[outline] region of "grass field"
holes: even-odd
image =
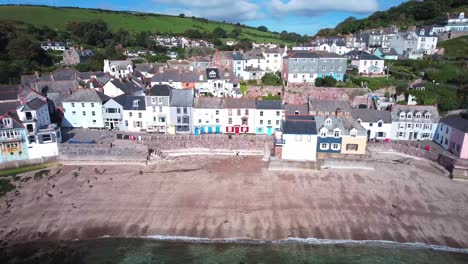
[[[50,167],[56,166],[59,164],[57,163],[50,163],[48,164],[44,164],[36,165],[21,167],[17,168],[5,169],[0,172],[0,177],[4,177],[15,176],[18,174],[24,173],[26,172],[38,170],[43,169]]]
[[[438,47],[442,47],[445,48],[445,55],[449,58],[466,57],[464,58],[468,57],[468,36],[464,36],[462,37],[461,37],[441,42],[438,43]]]
[[[182,33],[188,29],[196,29],[201,31],[212,32],[214,28],[221,27],[228,32],[233,30],[235,25],[214,21],[205,22],[189,17],[184,18],[173,16],[144,13],[108,11],[104,10],[91,9],[51,7],[39,6],[5,6],[0,6],[0,20],[7,20],[23,22],[37,26],[48,26],[54,29],[64,30],[68,22],[73,21],[85,21],[101,19],[108,23],[111,30],[116,31],[120,29],[124,29],[130,32],[138,32],[145,31],[167,33]],[[241,36],[257,42],[266,42],[285,43],[280,39],[278,34],[260,31],[252,28],[242,27],[242,32]]]

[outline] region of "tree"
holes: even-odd
[[[335,87],[337,82],[332,76],[326,76],[323,78],[316,78],[315,82],[315,86],[320,87]]]
[[[213,35],[216,37],[221,38],[227,38],[227,34],[225,30],[224,29],[220,27],[216,27],[213,31]]]
[[[273,73],[266,73],[262,78],[262,84],[266,85],[277,86],[282,85],[282,79],[275,74]]]
[[[259,29],[257,30],[264,32],[268,32],[268,28],[264,26],[260,26],[256,28]]]
[[[241,28],[239,27],[235,27],[231,32],[231,37],[236,38],[242,33],[241,30]]]
[[[186,15],[182,13],[180,14],[179,15],[180,18],[184,18],[185,16]]]

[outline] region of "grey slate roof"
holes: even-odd
[[[70,80],[66,81],[68,80],[62,81],[64,80],[60,81],[50,81],[38,82],[34,84],[36,91],[43,94],[54,93],[66,93],[68,94],[78,89],[79,87],[79,83],[75,80],[70,81]]]
[[[310,99],[309,104],[309,110],[312,111],[316,111],[331,112],[335,113],[336,110],[339,109],[343,112],[350,112],[351,108],[349,103],[347,101],[341,100],[328,100],[314,99]]]
[[[132,81],[128,81],[122,82],[119,80],[112,80],[111,83],[121,90],[124,94],[128,94],[130,95],[136,92],[143,90],[142,88]]]
[[[14,101],[4,102],[0,102],[0,116],[5,114],[11,111],[14,112],[16,112],[16,108],[20,105],[20,101],[18,100]]]
[[[301,115],[307,114],[309,113],[309,109],[308,104],[294,105],[296,104],[284,104],[283,107],[286,115],[294,115],[296,111],[298,111],[300,116]]]
[[[194,101],[194,108],[207,109],[220,109],[224,108],[224,100],[223,98],[211,97],[196,97]]]
[[[107,102],[110,98],[110,97],[93,89],[79,89],[76,91],[71,95],[67,98],[62,101],[64,102],[97,102],[102,103]]]
[[[256,107],[255,99],[239,98],[226,98],[225,101],[225,108],[236,109],[255,109]]]
[[[171,86],[163,84],[164,85],[155,85],[151,88],[146,91],[146,95],[149,96],[169,96],[171,95],[171,91],[174,90]]]
[[[446,125],[456,129],[464,133],[468,133],[468,120],[457,116],[447,116],[449,117],[442,118],[440,121],[440,123],[446,124]]]
[[[19,85],[0,85],[0,101],[11,100],[16,100],[18,99]]]
[[[282,104],[280,100],[257,100],[256,103],[256,107],[257,109],[274,110],[281,110],[282,108]]]
[[[283,134],[288,134],[309,135],[316,135],[317,133],[317,129],[316,122],[311,119],[312,120],[291,120],[287,119],[287,120],[283,122]]]
[[[146,109],[145,98],[144,96],[137,96],[127,95],[123,94],[114,98],[113,99],[118,103],[123,106],[123,110],[143,111],[147,110]],[[138,106],[134,108],[134,102],[138,100]]]
[[[244,60],[243,54],[240,52],[233,52],[232,55],[232,59],[235,60]]]
[[[20,111],[33,111],[37,110],[43,106],[47,104],[47,102],[37,97],[24,104],[22,107]]]
[[[193,107],[194,101],[194,94],[192,89],[174,89],[171,94],[169,106],[181,107]]]
[[[370,54],[364,51],[360,51],[354,50],[343,55],[345,56],[349,59],[356,60],[384,60],[379,57],[375,55]]]
[[[402,111],[406,113],[412,112],[414,117],[418,111],[423,117],[426,113],[430,113],[430,119],[428,120],[421,118],[420,122],[425,123],[435,123],[439,122],[440,117],[436,106],[428,105],[415,105],[411,106],[407,105],[394,105],[392,109],[392,121],[400,121],[400,114]]]
[[[353,119],[356,120],[360,119],[362,122],[371,123],[375,123],[381,120],[385,123],[391,123],[391,112],[389,111],[383,111],[368,109],[352,109],[351,112]]]
[[[245,60],[254,59],[264,59],[265,57],[263,55],[262,50],[258,48],[255,48],[245,53],[244,54],[243,56]]]
[[[317,125],[317,131],[320,131],[324,126],[328,131],[332,131],[337,128],[341,130],[340,131],[341,135],[346,135],[344,136],[350,135],[350,132],[353,128],[357,130],[357,135],[360,136],[366,136],[367,134],[366,129],[365,129],[357,122],[347,117],[324,116],[316,116],[315,118]],[[329,117],[332,121],[330,125],[329,125],[325,122]]]
[[[176,82],[196,82],[199,80],[199,76],[194,72],[188,72],[170,71],[166,71],[161,73],[159,72],[156,73],[152,76],[151,81],[154,82],[167,82],[171,81]]]

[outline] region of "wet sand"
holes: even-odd
[[[449,180],[425,160],[414,160],[406,164],[379,164],[377,170],[325,170],[317,173],[297,172],[267,172],[266,164],[257,158],[247,157],[215,158],[211,157],[193,158],[185,157],[151,166],[67,166],[51,169],[48,176],[21,182],[35,173],[25,173],[17,183],[21,186],[16,194],[12,192],[0,199],[0,238],[3,245],[27,241],[83,239],[104,236],[139,236],[162,235],[213,238],[244,238],[274,240],[287,237],[366,240],[391,240],[401,242],[417,242],[463,248],[468,248],[468,183]]]

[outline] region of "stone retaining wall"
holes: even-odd
[[[35,159],[21,160],[20,161],[4,162],[0,163],[0,170],[4,169],[15,168],[37,165],[48,163],[56,162],[58,161],[58,157],[54,156],[55,157],[47,157]]]

